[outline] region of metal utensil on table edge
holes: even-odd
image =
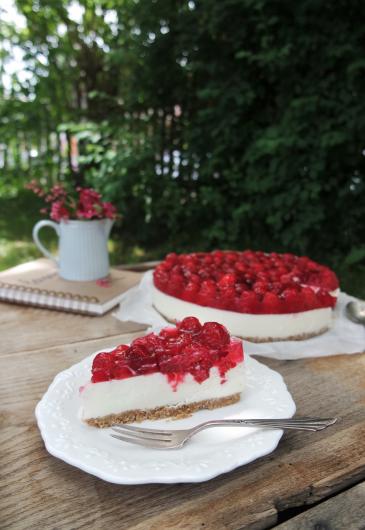
[[[289,418],[287,419],[244,419],[214,420],[205,422],[189,429],[179,429],[175,430],[161,429],[152,429],[122,424],[112,426],[112,430],[117,434],[111,434],[112,437],[122,441],[143,446],[148,448],[161,449],[175,449],[180,448],[197,433],[208,428],[224,426],[227,427],[258,427],[272,429],[286,429],[306,431],[317,431],[322,430],[337,422],[337,418]]]
[[[365,325],[365,303],[352,301],[347,304],[345,309],[347,317],[352,321],[358,324],[360,324]]]

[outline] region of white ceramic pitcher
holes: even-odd
[[[102,219],[100,220],[66,220],[59,223],[47,220],[38,221],[33,229],[33,238],[36,245],[43,254],[48,258],[56,262],[59,268],[59,273],[62,278],[73,281],[91,281],[106,277],[109,272],[109,259],[107,245],[108,238],[114,221],[109,219]],[[47,226],[52,227],[56,232],[59,238],[59,258],[54,257],[44,246],[39,239],[39,233],[40,229]]]

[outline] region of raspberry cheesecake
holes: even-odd
[[[156,309],[170,321],[180,320],[185,314],[192,314],[204,322],[214,320],[220,322],[233,334],[254,342],[265,342],[277,340],[297,340],[306,339],[324,332],[332,325],[332,309],[336,303],[339,284],[335,273],[327,267],[317,263],[307,257],[299,257],[292,254],[265,253],[247,250],[242,252],[220,251],[177,255],[172,252],[155,268],[153,284],[153,303]]]
[[[130,345],[122,345],[109,352],[98,353],[93,360],[91,381],[80,389],[81,409],[81,419],[90,425],[98,427],[107,427],[115,423],[129,423],[142,421],[148,419],[173,418],[185,416],[201,409],[212,409],[232,404],[239,401],[244,384],[243,350],[242,341],[236,338],[231,338],[225,327],[215,322],[208,322],[202,325],[196,317],[185,317],[177,326],[163,329],[159,334],[151,333],[143,337],[135,339]]]

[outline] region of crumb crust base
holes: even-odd
[[[91,418],[84,420],[88,425],[100,428],[106,428],[119,423],[132,423],[141,422],[147,420],[155,420],[168,418],[177,419],[187,417],[196,412],[203,409],[211,410],[237,403],[240,399],[240,393],[236,393],[231,395],[220,398],[194,402],[187,404],[175,406],[163,406],[147,410],[137,409],[128,411],[118,414],[111,414],[103,417]]]

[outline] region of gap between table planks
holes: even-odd
[[[56,374],[94,351],[130,340],[131,336],[120,332],[119,324],[110,314],[103,317],[78,317],[47,311],[13,306],[5,318],[0,306],[2,341],[7,347],[1,350],[3,372],[0,390],[1,418],[2,494],[0,498],[1,528],[11,529],[50,528],[59,530],[84,528],[95,529],[108,527],[133,530],[155,529],[194,530],[198,528],[213,530],[251,528],[268,528],[276,523],[278,513],[289,508],[317,502],[363,480],[365,476],[365,354],[346,355],[297,361],[260,360],[282,374],[296,402],[298,415],[341,416],[339,423],[320,433],[286,433],[275,452],[246,466],[207,482],[198,484],[123,486],[108,484],[50,456],[45,449],[34,420],[34,408]],[[13,323],[8,329],[5,324],[6,318]],[[25,322],[28,336],[23,336]],[[80,341],[85,335],[91,338]],[[12,340],[17,347],[11,348]]]
[[[308,509],[302,513],[275,527],[278,530],[357,530],[365,528],[365,482],[363,482],[313,507]]]

